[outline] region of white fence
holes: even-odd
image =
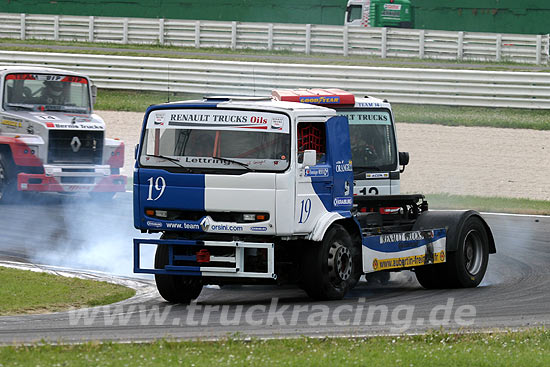
[[[95,17],[56,15],[41,15],[0,13],[0,38],[35,39],[94,42],[109,42],[125,44],[154,44],[201,48],[214,48],[270,50],[285,50],[309,54],[316,53],[355,56],[400,57],[454,60],[509,61],[539,64],[547,64],[549,60],[550,35],[524,35],[386,28],[369,28],[319,25],[255,23],[134,18]]]
[[[334,87],[346,89],[358,95],[368,95],[388,99],[392,102],[430,104],[550,109],[550,73],[524,72],[501,72],[466,70],[395,68],[247,62],[117,56],[53,53],[0,51],[0,64],[47,65],[81,72],[89,75],[99,88],[166,91],[208,94],[254,95],[259,96],[270,95],[273,88],[323,88]]]

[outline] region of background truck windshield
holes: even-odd
[[[368,170],[375,171],[391,171],[397,169],[396,148],[393,126],[391,119],[391,114],[386,110],[363,110],[355,109],[353,110],[339,110],[338,114],[347,116],[349,122],[353,167],[355,172]]]
[[[88,79],[74,76],[37,74],[19,74],[8,74],[5,79],[5,86],[3,106],[5,110],[24,110],[57,111],[77,113],[90,113],[90,99],[88,89]]]
[[[144,166],[158,166],[176,168],[180,166],[201,169],[244,169],[260,171],[283,171],[287,169],[290,161],[290,137],[288,131],[288,117],[276,114],[268,114],[252,117],[252,113],[240,112],[232,112],[225,115],[218,112],[183,111],[179,113],[167,112],[153,112],[149,118],[141,152],[140,164]],[[249,123],[252,119],[262,123]],[[233,124],[230,120],[239,122]]]

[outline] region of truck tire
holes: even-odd
[[[17,186],[17,182],[15,166],[11,161],[6,154],[0,152],[0,204],[12,202],[16,201],[18,195]]]
[[[417,268],[415,272],[419,283],[424,287],[429,289],[440,288],[467,288],[476,287],[480,283],[484,276],[488,265],[489,249],[489,239],[485,227],[480,219],[476,216],[472,216],[467,219],[462,228],[458,238],[457,250],[447,254],[447,263]]]
[[[355,257],[357,253],[353,248],[353,244],[349,234],[341,225],[334,225],[327,232],[321,243],[311,244],[307,247],[304,255],[303,268],[303,288],[310,297],[319,300],[335,300],[342,299],[348,291],[353,285],[356,264]]]
[[[165,275],[155,274],[155,279],[157,288],[161,296],[167,301],[173,303],[189,304],[192,300],[197,299],[202,289],[202,283],[199,277],[186,276],[180,275]],[[158,245],[155,256],[155,269],[163,269],[168,263],[168,245]]]

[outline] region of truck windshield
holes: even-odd
[[[153,111],[148,118],[139,162],[141,166],[172,168],[198,169],[264,171],[285,171],[289,165],[290,149],[289,120],[287,116],[275,113],[225,110],[169,110]]]
[[[89,114],[91,112],[88,82],[86,78],[76,76],[41,74],[14,73],[6,75],[3,106],[5,110],[59,111],[64,112]]]
[[[350,133],[353,167],[355,172],[372,171],[391,171],[397,169],[396,148],[394,132],[390,111],[386,110],[373,110],[351,109],[349,110],[338,110],[338,113],[348,117]]]

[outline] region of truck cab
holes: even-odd
[[[400,193],[400,175],[408,161],[408,153],[403,152],[398,153],[394,119],[390,103],[373,97],[367,97],[359,98],[344,90],[333,88],[326,89],[281,89],[272,91],[272,97],[277,100],[314,104],[336,109],[338,115],[347,117],[349,125],[354,177],[354,195],[396,195]]]
[[[198,297],[204,284],[298,284],[314,299],[341,299],[358,281],[362,274],[413,269],[422,285],[428,288],[477,286],[485,273],[489,253],[496,251],[490,228],[476,212],[430,212],[423,195],[354,195],[354,166],[349,119],[365,120],[388,131],[393,131],[393,125],[377,123],[392,114],[386,109],[364,111],[360,109],[340,111],[317,105],[266,98],[213,97],[202,100],[170,103],[148,107],[145,114],[140,143],[136,150],[136,164],[134,174],[134,226],[143,233],[160,233],[160,239],[134,238],[134,272],[154,274],[158,291],[169,302],[187,303]],[[142,266],[141,245],[156,245],[154,268]],[[382,213],[381,208],[397,208],[390,213]]]
[[[105,123],[102,118],[93,112],[96,89],[85,75],[58,69],[26,66],[5,66],[0,69],[0,202],[12,201],[22,192],[48,192],[69,193],[84,192],[101,199],[110,198],[117,192],[125,191],[126,177],[119,174],[123,165],[124,153],[124,144],[119,140],[105,138]]]
[[[411,0],[348,0],[344,21],[344,25],[356,27],[383,27],[406,28],[412,28],[413,24],[413,18]]]

